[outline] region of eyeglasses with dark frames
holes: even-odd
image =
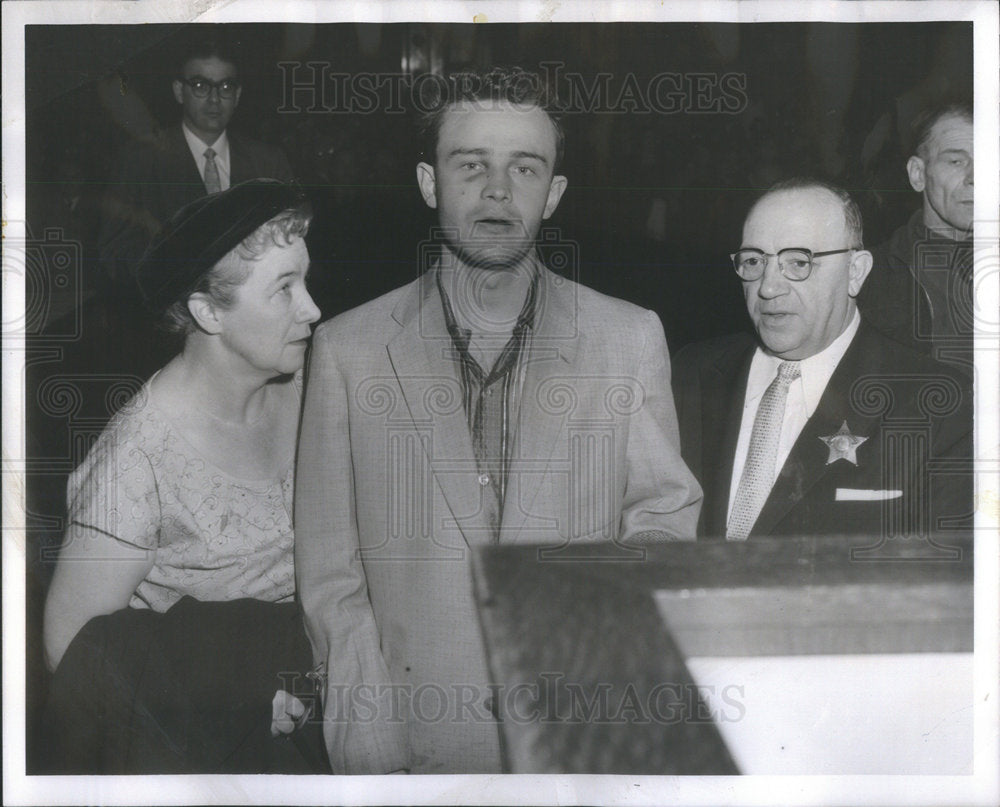
[[[194,76],[189,78],[179,77],[179,81],[189,87],[193,95],[197,98],[207,98],[213,90],[217,91],[220,99],[229,100],[235,97],[241,86],[237,79],[231,78],[216,82],[201,76]]]
[[[736,273],[743,281],[755,281],[762,277],[769,259],[776,257],[781,274],[786,278],[793,281],[803,281],[809,277],[813,268],[813,261],[818,258],[855,251],[855,247],[815,252],[805,248],[787,248],[780,250],[775,254],[767,253],[755,248],[744,248],[730,255]]]

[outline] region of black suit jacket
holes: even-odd
[[[160,228],[177,210],[206,193],[202,178],[179,124],[162,132],[152,143],[130,143],[117,158],[105,202],[99,249],[104,271],[116,280],[125,281],[131,276],[148,243]],[[293,172],[283,152],[277,148],[229,131],[231,185],[259,177],[269,177],[286,181],[293,180]]]
[[[862,534],[889,537],[968,527],[972,510],[972,392],[969,380],[949,368],[902,347],[863,323],[831,377],[817,408],[796,441],[751,532],[752,536]],[[699,527],[700,537],[724,538],[732,472],[750,364],[757,343],[747,334],[738,334],[688,346],[675,356],[673,382],[684,459],[703,487],[705,497]],[[857,466],[842,458],[828,464],[832,452],[820,437],[834,435],[845,421],[851,433],[868,439],[857,448]],[[897,498],[865,501],[855,498],[876,491],[898,491],[903,494]],[[849,491],[838,501],[837,490]]]

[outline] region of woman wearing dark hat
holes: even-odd
[[[47,712],[58,766],[69,772],[278,772],[297,768],[293,746],[271,739],[272,697],[297,672],[311,667],[311,654],[294,601],[292,490],[303,364],[311,327],[321,314],[306,289],[308,209],[296,187],[262,178],[198,200],[177,213],[150,246],[138,270],[138,282],[149,307],[184,342],[180,353],[150,379],[137,396],[118,412],[68,483],[69,525],[45,605],[44,643],[47,662],[55,670]]]

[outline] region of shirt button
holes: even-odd
[[[490,479],[489,475],[485,473],[478,476],[478,481],[480,485],[485,487],[490,483]]]

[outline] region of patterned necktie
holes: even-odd
[[[728,523],[726,536],[727,540],[746,540],[773,486],[777,452],[789,386],[800,374],[799,362],[784,362],[779,366],[777,375],[762,396],[753,425],[747,456]]]
[[[207,148],[204,153],[206,159],[204,175],[204,182],[206,189],[209,194],[221,192],[221,180],[218,167],[215,158],[216,154],[212,148]]]

